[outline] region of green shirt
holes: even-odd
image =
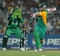
[[[19,23],[22,23],[24,21],[22,17],[22,13],[21,10],[15,10],[12,14],[9,19],[9,22],[8,27],[13,28],[19,27]]]

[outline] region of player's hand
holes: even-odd
[[[35,14],[31,14],[31,17],[35,17],[37,15]]]

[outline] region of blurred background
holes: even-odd
[[[56,49],[60,49],[59,46],[60,45],[60,39],[59,39],[60,38],[60,0],[0,0],[0,35],[4,35],[5,32],[6,30],[6,28],[8,24],[8,20],[7,20],[8,16],[12,11],[14,9],[14,5],[15,7],[20,7],[21,6],[21,8],[20,9],[22,10],[23,16],[26,21],[26,24],[23,25],[23,26],[21,26],[22,24],[20,25],[20,27],[26,29],[27,32],[29,33],[27,33],[28,34],[28,41],[30,41],[30,42],[28,42],[30,44],[29,47],[32,45],[33,37],[31,33],[32,32],[33,25],[35,25],[37,20],[34,21],[33,23],[31,23],[31,26],[29,24],[31,17],[31,14],[39,11],[39,5],[42,3],[43,3],[43,2],[46,3],[46,4],[48,8],[52,8],[53,9],[55,7],[56,8],[56,11],[52,12],[48,14],[48,22],[47,22],[47,32],[46,32],[46,40],[44,40],[47,43],[44,45],[44,48],[46,47],[47,49],[48,47],[50,48],[51,46],[52,48],[55,47]],[[1,47],[1,43],[2,43],[2,38],[1,38],[2,36],[0,36],[0,47]],[[59,40],[57,40],[58,38]],[[13,47],[14,45],[12,46]],[[51,39],[53,39],[51,40]],[[50,44],[48,45],[48,44]],[[50,42],[49,42],[50,41]],[[30,42],[31,42],[31,43]],[[49,43],[48,43],[49,42]],[[58,44],[57,43],[58,43]],[[55,45],[55,46],[54,46]]]

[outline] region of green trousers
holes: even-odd
[[[46,32],[46,26],[40,26],[42,27],[36,26],[35,27],[33,32],[35,43],[36,43],[36,47],[37,49],[42,48],[42,46],[41,39],[42,41],[44,37]]]
[[[21,29],[20,31],[19,27],[15,28],[7,28],[5,34],[5,35],[10,36],[12,34],[13,34],[18,38],[20,38],[22,34],[21,33]]]

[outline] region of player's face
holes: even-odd
[[[42,8],[41,6],[40,11],[44,10],[43,6]]]

